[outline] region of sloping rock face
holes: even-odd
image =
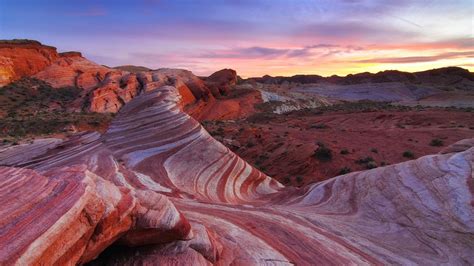
[[[2,202],[12,202],[20,207],[7,208],[1,217],[0,238],[0,259],[6,263],[23,262],[39,263],[62,262],[80,263],[89,261],[113,242],[114,246],[99,257],[99,261],[112,265],[163,264],[184,265],[341,264],[472,264],[474,244],[473,172],[474,148],[468,146],[464,151],[428,156],[404,163],[346,175],[299,189],[283,189],[281,185],[252,167],[210,136],[195,120],[182,111],[182,97],[177,88],[157,83],[154,89],[150,82],[145,93],[137,96],[120,110],[114,122],[105,134],[92,133],[77,135],[40,155],[30,156],[25,152],[25,159],[1,170],[2,190],[20,182],[23,195],[28,192],[32,200],[22,201],[14,194],[0,193]],[[95,214],[83,206],[80,213],[89,218],[83,231],[74,230],[74,237],[64,237],[65,224],[82,226],[79,218],[66,223],[65,216],[79,202],[92,204]],[[47,193],[50,182],[76,184],[65,200],[53,200],[62,193]],[[48,246],[58,238],[65,243],[57,255],[50,255]],[[36,234],[11,244],[23,227]],[[53,198],[47,212],[37,203],[45,198]],[[49,219],[50,223],[30,223],[32,214],[38,219]],[[5,164],[6,158],[0,157],[0,164]],[[53,241],[40,242],[45,237]],[[46,233],[54,232],[55,239]]]
[[[58,54],[56,48],[43,45],[37,41],[25,40],[13,40],[9,41],[0,41],[0,87],[26,76],[30,76],[39,72],[54,62],[58,58]]]
[[[87,90],[95,88],[101,81],[105,79],[105,75],[112,70],[94,63],[86,59],[79,53],[62,53],[60,57],[52,64],[40,72],[34,75],[34,77],[49,83],[54,87],[58,88],[63,87],[73,86]]]

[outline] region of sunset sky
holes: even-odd
[[[422,0],[418,1],[400,0],[395,1],[383,0],[231,0],[227,1],[211,0],[202,1],[194,0],[93,1],[89,0],[75,1],[53,0],[44,1],[0,0],[0,39],[24,38],[38,40],[45,44],[56,46],[60,51],[79,50],[88,58],[98,63],[112,66],[128,64],[141,65],[153,68],[170,67],[188,69],[199,75],[206,75],[223,68],[234,68],[243,76],[311,74],[330,75],[394,69],[409,71],[423,70],[446,66],[460,66],[474,71],[474,9],[472,0]]]

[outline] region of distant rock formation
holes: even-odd
[[[229,91],[231,86],[236,85],[237,81],[237,74],[235,70],[229,69],[223,69],[221,70],[216,72],[209,76],[210,77],[205,78],[205,83],[215,97],[218,97],[222,95],[226,95]]]
[[[189,71],[178,69],[160,69],[151,71],[149,68],[130,66],[122,66],[115,68],[109,68],[95,63],[84,58],[80,52],[73,52],[57,53],[56,48],[43,45],[36,41],[22,40],[0,41],[0,71],[1,75],[0,86],[7,84],[23,77],[33,77],[46,82],[55,88],[70,87],[76,87],[84,90],[74,105],[78,111],[82,108],[95,112],[108,112],[115,113],[126,103],[141,93],[147,91],[151,82],[153,87],[161,85],[171,85],[177,88],[183,98],[182,105],[192,104],[198,101],[208,101],[214,98],[210,88],[199,78]]]
[[[350,74],[346,76],[339,76],[335,75],[328,77],[324,77],[317,75],[296,75],[289,77],[278,76],[274,77],[267,75],[262,77],[250,78],[246,81],[250,81],[268,84],[281,84],[285,82],[290,83],[308,84],[319,83],[325,83],[341,85],[348,85],[374,83],[396,82],[400,82],[416,84],[430,84],[438,86],[457,85],[463,88],[469,88],[472,90],[472,82],[474,82],[474,74],[465,69],[458,67],[448,67],[412,73],[393,70],[382,71],[377,73],[369,73],[367,72],[355,74]]]
[[[112,68],[116,69],[129,72],[134,73],[150,71],[152,70],[148,68],[143,66],[125,65],[121,66],[117,66]]]

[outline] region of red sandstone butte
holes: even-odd
[[[0,41],[0,86],[2,86],[26,76],[34,75],[53,63],[58,58],[58,54],[56,48],[44,45],[36,41],[26,40],[12,40],[10,41]]]

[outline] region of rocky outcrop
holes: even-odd
[[[4,80],[0,80],[0,86],[23,77],[32,77],[46,82],[55,88],[74,87],[82,89],[82,94],[69,106],[70,110],[78,111],[83,110],[104,113],[116,113],[126,103],[141,93],[157,87],[168,85],[177,88],[182,99],[180,103],[184,106],[196,104],[192,112],[199,113],[207,106],[207,102],[214,103],[214,98],[227,94],[231,86],[236,84],[237,76],[235,70],[227,69],[216,72],[204,81],[189,71],[180,69],[164,69],[152,70],[143,67],[127,66],[112,68],[97,64],[84,58],[80,52],[73,52],[57,53],[56,48],[42,45],[35,41],[2,41],[0,45],[0,76]]]
[[[63,53],[55,62],[34,76],[34,77],[47,82],[57,88],[74,86],[86,90],[90,90],[97,87],[99,83],[105,79],[105,75],[112,70],[94,63],[82,57],[81,54],[75,53]]]
[[[229,91],[231,88],[231,86],[236,85],[237,81],[237,74],[235,70],[229,69],[223,69],[221,70],[216,72],[209,76],[210,77],[205,78],[205,83],[215,97],[218,97],[222,95],[226,95]]]
[[[108,72],[103,80],[98,87],[91,92],[89,97],[90,101],[90,105],[89,109],[94,112],[102,112],[100,113],[108,112],[115,113],[127,102],[128,102],[141,92],[142,87],[137,78],[136,74],[132,74],[117,72]]]
[[[208,88],[203,81],[189,71],[177,69],[160,69],[153,71],[148,71],[133,73],[116,69],[111,69],[94,63],[82,57],[80,53],[76,52],[60,53],[60,57],[50,66],[33,76],[46,82],[57,88],[74,86],[84,90],[77,106],[84,106],[89,110],[95,112],[110,112],[115,113],[126,103],[142,92],[158,86],[171,85],[178,89],[183,99],[182,104],[186,105],[194,103],[199,100],[203,100],[207,101],[213,97]]]
[[[65,173],[60,181],[76,183],[80,188],[73,198],[65,201],[51,200],[49,209],[58,209],[48,223],[29,224],[29,231],[41,232],[0,253],[3,262],[18,262],[21,257],[30,258],[29,262],[44,262],[40,258],[53,256],[42,249],[31,250],[27,247],[46,246],[45,242],[34,242],[49,236],[42,232],[56,232],[58,236],[65,235],[55,224],[63,224],[63,213],[72,208],[60,203],[86,202],[83,191],[94,191],[96,206],[109,206],[110,212],[98,210],[87,227],[93,232],[91,236],[77,229],[74,237],[61,239],[66,242],[60,254],[75,254],[68,257],[71,262],[87,262],[116,239],[114,247],[98,259],[108,264],[166,264],[227,265],[234,264],[257,265],[273,263],[290,264],[472,264],[474,222],[472,169],[474,164],[474,148],[470,147],[451,153],[434,155],[403,163],[345,175],[299,189],[283,189],[279,183],[255,169],[214,139],[193,119],[182,111],[182,98],[175,87],[165,86],[157,79],[146,86],[146,92],[137,96],[120,110],[115,120],[105,134],[94,133],[77,135],[40,155],[28,156],[25,150],[25,159],[4,170],[44,176],[34,180],[58,180],[60,173],[74,172],[74,182]],[[9,208],[3,213],[20,215],[12,221],[2,219],[1,235],[14,235],[25,222],[21,213],[26,208]],[[30,185],[27,181],[21,188],[29,191],[32,198],[53,197],[60,194],[42,193],[44,185]],[[30,205],[3,192],[1,200]],[[29,208],[40,217],[51,215],[35,205]],[[128,195],[137,204],[116,203]],[[9,246],[12,238],[0,239],[1,247]],[[6,179],[3,186],[6,190],[12,180]],[[107,216],[115,210],[123,215]],[[71,226],[77,224],[80,219],[75,219]]]
[[[34,75],[53,63],[58,58],[58,54],[56,48],[44,45],[37,41],[25,40],[0,40],[0,86],[2,86],[19,79],[23,77]]]
[[[0,181],[3,189],[8,189],[9,193],[2,193],[2,202],[9,202],[8,206],[2,210],[2,226],[0,230],[0,260],[3,265],[17,264],[24,265],[42,265],[83,263],[93,259],[112,243],[118,239],[130,245],[140,245],[187,238],[189,233],[189,224],[184,218],[164,196],[148,191],[133,191],[124,187],[119,187],[99,176],[88,171],[83,165],[72,166],[41,171],[6,167],[0,168]],[[136,235],[141,235],[144,231],[148,232],[148,236],[137,239]],[[169,238],[161,238],[164,234]]]
[[[132,73],[136,73],[143,72],[151,71],[152,70],[148,68],[143,66],[127,65],[123,65],[121,66],[117,66],[112,68],[116,69]]]

